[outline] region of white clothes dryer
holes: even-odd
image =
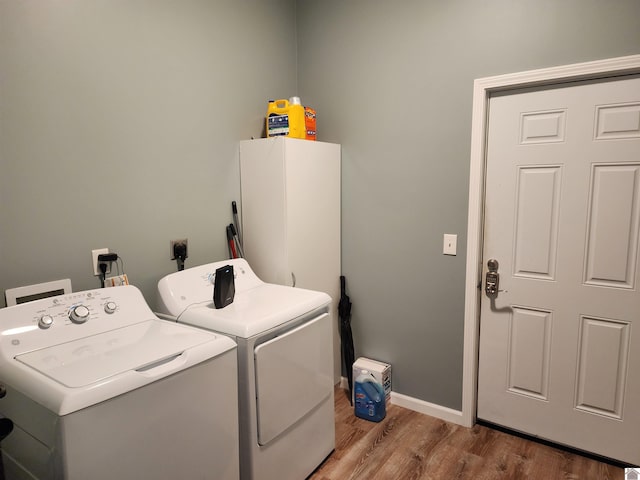
[[[67,294],[0,309],[0,414],[13,422],[13,429],[0,443],[6,479],[81,480],[208,478],[238,480],[239,474],[237,404],[237,347],[230,338],[183,325],[171,324],[155,316],[136,287],[123,286]]]
[[[264,283],[254,273],[244,259],[234,259],[195,267],[171,274],[161,279],[158,285],[161,310],[158,316],[230,336],[238,343],[240,439],[240,474],[242,480],[304,480],[335,448],[332,328],[328,311],[331,299],[326,293]],[[216,309],[212,300],[216,270],[227,265],[234,266],[235,282],[235,300],[223,308]]]

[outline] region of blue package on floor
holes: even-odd
[[[355,379],[354,392],[355,403],[354,410],[357,417],[376,422],[379,422],[385,418],[386,412],[385,395],[383,389],[376,381],[372,374],[366,370],[362,370],[360,375]]]

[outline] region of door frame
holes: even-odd
[[[474,83],[472,110],[472,117],[467,244],[465,297],[462,408],[461,424],[470,428],[476,422],[480,306],[482,291],[482,263],[484,204],[484,183],[486,159],[486,138],[488,126],[488,104],[491,93],[519,88],[559,84],[576,81],[602,78],[640,73],[640,55],[627,56],[516,73],[476,79]]]

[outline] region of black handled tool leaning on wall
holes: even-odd
[[[351,324],[351,308],[352,304],[349,297],[346,293],[346,281],[344,276],[340,276],[341,290],[341,297],[338,306],[338,313],[340,320],[340,326],[341,344],[342,358],[347,377],[350,397],[350,402],[352,405],[353,368],[353,364],[355,359],[353,339]]]

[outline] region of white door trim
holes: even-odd
[[[474,80],[474,89],[472,109],[472,119],[467,247],[464,328],[463,382],[462,403],[462,424],[471,428],[476,420],[480,297],[483,291],[479,288],[482,271],[482,256],[484,189],[486,135],[489,95],[493,92],[516,88],[554,84],[622,75],[640,73],[640,55],[622,57],[522,72],[478,79]]]

